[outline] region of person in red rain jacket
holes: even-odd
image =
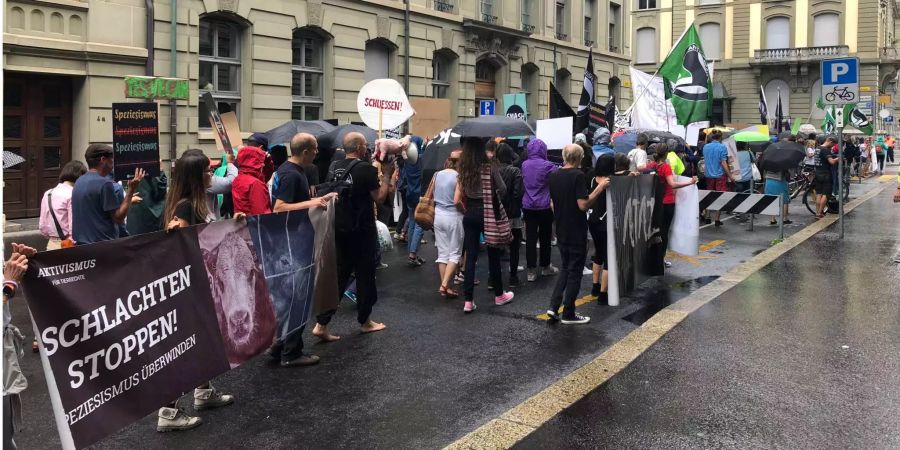
[[[235,213],[241,212],[247,215],[254,215],[267,214],[272,212],[269,190],[264,178],[263,171],[267,154],[258,147],[248,146],[242,146],[238,152],[237,161],[239,172],[232,184],[232,194]]]

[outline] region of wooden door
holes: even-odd
[[[14,153],[24,158],[25,162],[4,170],[3,200],[6,217],[12,219],[38,216],[42,194],[48,189],[56,185],[61,167],[71,159],[71,79],[63,77],[52,77],[7,73],[4,81],[3,138],[4,151]]]

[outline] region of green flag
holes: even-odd
[[[679,125],[686,125],[696,122],[709,120],[712,112],[712,82],[698,32],[692,23],[675,45],[661,65],[658,72],[663,79],[666,90],[666,98],[671,99]]]
[[[822,130],[826,133],[830,133],[834,131],[835,125],[836,123],[834,115],[834,107],[825,105],[821,97],[819,97],[816,103],[816,107],[825,111],[825,117],[821,125]]]
[[[857,108],[856,104],[848,104],[844,106],[845,127],[847,125],[853,126],[866,135],[871,135],[874,131],[874,127],[871,120]]]
[[[791,134],[796,136],[799,132],[801,124],[800,118],[795,118],[791,130]]]

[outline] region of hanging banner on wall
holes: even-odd
[[[146,172],[148,177],[157,177],[160,172],[159,126],[158,103],[112,103],[113,150],[114,154],[114,177],[116,181],[132,179],[136,168],[141,168]]]
[[[336,307],[337,285],[334,271],[333,206],[328,208],[252,217],[245,221],[224,221],[168,232],[153,233],[56,251],[38,253],[30,261],[24,283],[41,348],[41,356],[63,448],[84,448],[136,421],[201,384],[265,351],[279,337],[302,326],[312,314]]]

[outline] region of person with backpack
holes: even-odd
[[[61,169],[59,177],[59,185],[45,192],[42,198],[40,211],[39,228],[42,235],[48,239],[46,251],[63,248],[63,241],[67,241],[66,246],[71,246],[72,194],[75,181],[87,172],[86,166],[79,161],[70,161]]]
[[[338,199],[335,208],[335,236],[338,276],[338,292],[344,292],[351,275],[355,273],[357,305],[357,319],[362,333],[370,333],[385,329],[386,325],[371,320],[370,315],[378,299],[375,276],[379,255],[375,210],[375,204],[383,202],[388,194],[389,182],[381,171],[381,165],[376,159],[370,163],[365,160],[368,147],[367,139],[360,133],[352,132],[344,137],[343,143],[346,159],[333,162],[325,183],[317,188],[319,193],[335,192]],[[315,329],[327,334],[327,327],[336,310],[330,310],[318,315]]]
[[[524,222],[522,218],[522,201],[524,193],[523,177],[521,170],[513,165],[517,156],[510,145],[503,143],[498,146],[497,155],[497,161],[499,161],[498,171],[507,188],[507,195],[503,198],[502,202],[510,222],[512,236],[512,240],[509,246],[509,258],[510,268],[509,287],[517,287],[520,283],[517,273],[524,226]]]

